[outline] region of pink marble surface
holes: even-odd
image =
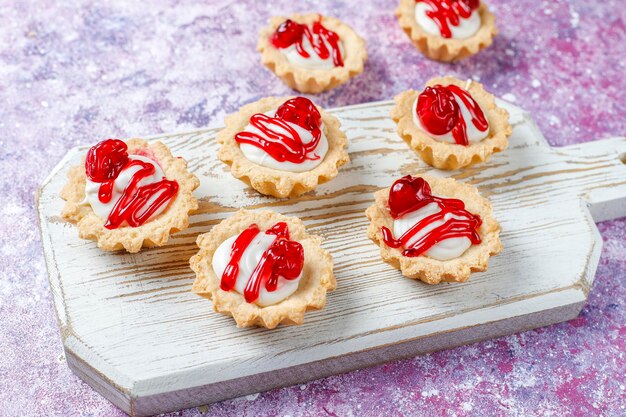
[[[337,0],[322,2],[277,0],[272,2],[112,1],[0,0],[0,173],[0,314],[0,416],[116,416],[124,414],[75,377],[66,366],[51,302],[32,198],[36,187],[70,147],[113,136],[122,137],[219,125],[224,115],[261,96],[290,94],[289,90],[261,66],[255,49],[256,33],[272,14],[314,10],[344,19],[366,38],[370,57],[364,74],[346,85],[315,98],[323,106],[336,106],[390,98],[404,89],[419,86],[430,77],[447,73],[481,80],[492,91],[532,112],[551,144],[562,145],[626,134],[626,8],[621,0],[490,1],[502,32],[490,49],[462,63],[449,66],[428,61],[411,46],[392,15],[396,0],[360,3]],[[178,415],[310,416],[493,415],[528,416],[535,415],[626,416],[626,219],[599,225],[605,243],[593,290],[581,317],[563,324],[295,386],[173,414]]]

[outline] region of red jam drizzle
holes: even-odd
[[[393,237],[391,230],[386,227],[382,227],[383,241],[390,247],[395,248],[404,247],[402,254],[407,257],[415,257],[422,254],[441,241],[452,238],[467,237],[474,244],[479,244],[481,240],[478,230],[482,222],[480,216],[472,214],[466,210],[463,201],[456,199],[441,198],[432,195],[429,184],[422,178],[408,175],[394,182],[389,192],[389,207],[390,213],[395,220],[406,214],[417,210],[431,203],[436,203],[441,208],[439,212],[428,216],[418,222],[397,239]],[[422,229],[435,222],[443,221],[448,214],[463,218],[450,218],[441,225],[432,229],[410,247],[406,247],[407,243]]]
[[[443,38],[451,38],[452,34],[450,29],[450,25],[455,26],[459,26],[461,18],[466,19],[470,17],[473,11],[479,7],[479,0],[417,0],[428,4],[432,9],[426,12],[426,16],[433,20],[437,25]]]
[[[456,144],[467,146],[469,143],[466,124],[459,105],[455,98],[455,94],[460,99],[471,114],[473,125],[480,131],[486,131],[489,126],[488,122],[483,112],[478,104],[467,91],[457,86],[453,85],[444,86],[440,85],[435,85],[425,89],[418,97],[416,109],[419,118],[422,124],[428,132],[437,135],[442,135],[451,131]]]
[[[303,48],[303,41],[306,36],[317,56],[322,59],[328,59],[332,53],[333,62],[335,67],[344,65],[339,45],[340,38],[337,34],[323,26],[321,22],[322,16],[320,15],[318,20],[314,22],[311,28],[304,24],[300,24],[289,19],[282,23],[272,35],[270,39],[271,43],[278,49],[287,48],[295,44],[297,52],[304,58],[309,58],[310,54]]]
[[[261,258],[248,280],[244,289],[244,299],[250,304],[258,299],[262,282],[269,293],[277,290],[279,277],[291,280],[296,279],[301,273],[304,262],[304,251],[302,245],[295,241],[291,241],[288,229],[288,225],[284,222],[278,222],[264,233],[277,236],[270,247],[263,253]],[[231,258],[222,275],[220,288],[225,291],[231,291],[235,286],[239,271],[239,263],[243,254],[256,236],[261,232],[257,224],[252,224],[239,235],[232,244]]]
[[[250,119],[250,124],[262,132],[262,135],[252,132],[243,131],[236,134],[234,139],[239,143],[247,143],[262,149],[280,163],[286,161],[297,164],[307,160],[315,160],[320,158],[317,154],[310,155],[318,146],[321,136],[321,115],[315,106],[309,99],[302,97],[297,97],[287,101],[278,108],[273,118],[261,113],[253,115]],[[289,123],[292,123],[305,129],[311,133],[313,137],[311,141],[305,144],[298,133]]]
[[[111,200],[114,181],[128,161],[127,145],[122,141],[115,139],[107,139],[90,148],[87,154],[85,163],[86,175],[93,182],[101,183],[99,190],[99,200],[103,203],[107,203]]]
[[[115,139],[107,139],[90,148],[85,161],[86,175],[92,181],[100,184],[98,195],[99,201],[105,204],[111,201],[115,180],[123,170],[138,166],[139,168],[134,174],[108,216],[105,227],[109,229],[116,229],[126,221],[130,227],[136,227],[143,224],[163,205],[172,199],[178,190],[178,183],[164,178],[160,181],[150,184],[139,186],[141,180],[154,174],[155,170],[154,165],[143,161],[130,159],[127,150],[127,145],[122,141]]]

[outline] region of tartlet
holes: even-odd
[[[83,160],[83,164],[70,168],[67,182],[59,195],[66,201],[61,214],[63,218],[77,225],[80,238],[94,240],[101,249],[111,251],[123,249],[132,253],[140,251],[142,247],[163,246],[172,233],[185,229],[189,223],[189,212],[197,209],[198,203],[192,193],[199,185],[199,179],[187,170],[185,159],[173,157],[167,146],[160,142],[149,143],[141,139],[131,139],[125,142],[117,139],[108,139],[92,147]]]
[[[440,169],[456,169],[487,161],[494,152],[502,151],[508,147],[508,138],[512,132],[508,112],[496,105],[494,96],[487,92],[480,83],[471,80],[463,81],[450,76],[428,80],[425,91],[409,90],[401,93],[395,97],[395,105],[391,112],[392,119],[396,122],[398,135],[428,164]]]
[[[328,181],[337,176],[339,167],[349,161],[346,135],[340,128],[340,121],[304,97],[286,98],[268,97],[244,106],[236,113],[226,117],[224,129],[218,133],[217,139],[221,146],[218,155],[219,159],[229,165],[233,176],[248,184],[260,193],[280,198],[296,196],[315,189],[317,185]]]
[[[271,329],[281,324],[293,325],[302,324],[306,310],[321,309],[325,306],[327,292],[334,290],[336,286],[331,255],[320,246],[322,238],[308,234],[302,221],[295,217],[289,217],[270,211],[257,211],[239,210],[236,214],[218,224],[208,233],[200,235],[197,240],[200,251],[190,259],[190,264],[197,276],[191,291],[212,301],[215,311],[234,318],[238,327],[259,326]]]
[[[429,284],[437,284],[441,282],[465,282],[471,273],[487,270],[489,257],[501,252],[503,247],[499,238],[500,226],[493,216],[490,202],[479,194],[475,187],[458,182],[450,178],[440,178],[425,176],[417,177],[405,176],[394,183],[392,187],[380,190],[374,194],[375,202],[365,211],[369,220],[368,237],[379,245],[382,260],[397,269],[406,277],[420,280]]]
[[[497,33],[495,18],[483,1],[475,0],[401,0],[396,12],[400,25],[417,49],[431,59],[446,62],[456,61],[470,56],[491,45]],[[434,15],[435,19],[430,18],[429,14]],[[452,21],[459,21],[456,26]]]
[[[291,88],[304,93],[319,93],[344,83],[354,76],[362,72],[367,56],[364,40],[349,26],[336,18],[311,13],[309,14],[295,14],[288,17],[272,17],[269,26],[261,31],[257,47],[261,54],[262,63],[278,76],[286,84]]]

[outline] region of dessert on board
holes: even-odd
[[[486,91],[480,83],[471,80],[463,81],[450,76],[440,78],[434,78],[428,81],[423,91],[409,90],[401,93],[395,97],[395,105],[391,112],[392,119],[396,122],[398,134],[426,163],[440,169],[456,169],[487,161],[494,152],[502,151],[508,147],[508,138],[512,132],[507,111],[496,105],[494,96]]]
[[[236,113],[225,118],[225,128],[219,132],[217,138],[221,146],[218,155],[219,159],[228,164],[234,177],[245,182],[260,193],[280,198],[296,196],[315,189],[317,185],[328,181],[337,176],[339,167],[349,162],[346,134],[340,129],[339,120],[316,105],[310,100],[304,97],[285,98],[269,97],[244,106]]]
[[[490,257],[500,252],[503,248],[499,238],[500,226],[493,216],[490,202],[479,194],[475,187],[458,182],[454,179],[425,176],[413,177],[409,175],[396,180],[392,186],[374,193],[375,203],[365,211],[369,220],[368,237],[380,246],[381,259],[400,271],[404,276],[431,284],[443,282],[465,282],[472,272],[485,271]]]
[[[163,246],[167,241],[170,234],[187,228],[190,211],[197,209],[198,203],[192,193],[199,185],[199,179],[187,170],[185,159],[173,157],[166,145],[160,142],[149,143],[141,139],[120,140],[116,139],[107,139],[91,147],[84,158],[84,163],[71,168],[68,173],[68,181],[61,192],[61,196],[66,202],[62,212],[63,218],[77,225],[80,238],[94,240],[101,249],[110,251],[123,249],[132,253],[140,251],[142,247]]]
[[[323,239],[307,232],[302,221],[295,217],[289,217],[270,211],[249,211],[243,209],[212,228],[210,232],[200,235],[197,240],[200,251],[190,259],[191,268],[197,273],[192,291],[211,300],[215,311],[233,317],[238,327],[259,326],[272,329],[281,324],[302,324],[306,310],[321,309],[325,306],[327,292],[336,288],[332,256],[320,246]]]

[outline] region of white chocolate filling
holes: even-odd
[[[99,199],[98,195],[101,184],[94,182],[87,178],[85,188],[85,198],[84,202],[90,205],[95,214],[102,219],[107,219],[117,202],[121,197],[125,189],[130,182],[134,174],[142,168],[139,166],[132,166],[126,169],[123,169],[115,180],[111,200],[107,203],[102,203]],[[165,175],[158,163],[144,156],[136,155],[129,155],[129,160],[137,160],[151,164],[155,167],[155,172],[151,175],[140,180],[137,186],[142,186],[158,182],[164,179]],[[162,204],[152,215],[150,219],[154,218],[165,210],[169,204]],[[155,194],[148,200],[147,207],[156,200],[159,194]],[[125,221],[122,225],[128,225]]]
[[[474,35],[481,28],[481,19],[478,10],[474,10],[468,18],[463,18],[459,16],[460,24],[456,26],[449,24],[450,31],[453,39],[465,39]],[[427,33],[433,35],[441,36],[440,29],[433,19],[427,16],[427,11],[432,11],[432,7],[427,2],[417,1],[415,8],[415,18],[418,25]]]
[[[239,146],[243,154],[247,159],[255,164],[278,170],[292,172],[302,172],[311,171],[323,161],[328,151],[329,146],[328,141],[324,133],[323,122],[320,128],[322,132],[319,142],[315,150],[307,154],[307,159],[300,163],[295,163],[287,161],[278,161],[261,148],[251,144],[244,143],[240,143]],[[306,144],[313,140],[313,135],[305,129],[293,123],[285,122],[289,125],[299,134],[303,143]],[[264,133],[249,123],[243,131],[251,132],[264,137]],[[274,117],[276,110],[272,110],[264,114],[270,117]],[[277,127],[276,131],[284,134],[288,134],[284,129]]]
[[[434,259],[444,261],[456,258],[462,255],[471,245],[471,240],[466,237],[460,237],[456,238],[450,238],[437,243],[427,250],[424,255]],[[394,238],[398,239],[412,227],[426,217],[441,211],[441,209],[435,201],[429,204],[394,220],[393,227]],[[466,219],[449,213],[441,220],[433,222],[418,231],[407,243],[404,247],[409,248],[430,231],[442,225],[451,218],[455,218],[463,220]]]
[[[234,288],[234,290],[243,296],[246,285],[263,254],[273,243],[277,237],[274,235],[269,235],[262,231],[256,235],[244,252],[239,262],[239,271]],[[302,271],[297,279],[292,280],[288,280],[280,276],[278,282],[277,289],[272,292],[267,291],[264,282],[261,282],[259,296],[255,302],[259,306],[264,307],[276,304],[287,298],[297,290],[302,275]],[[221,280],[223,273],[231,259],[232,246],[238,236],[239,235],[235,235],[221,243],[215,252],[212,259],[212,267],[217,277]]]
[[[314,49],[307,37],[303,35],[302,47],[308,53],[309,57],[304,57],[298,52],[295,44],[292,45],[286,48],[279,49],[285,56],[290,63],[299,67],[312,70],[329,70],[335,68],[331,46],[327,41],[322,38],[322,41],[330,52],[329,57],[325,59],[320,58]],[[341,39],[338,43],[339,49],[342,57],[344,57],[344,48]]]

